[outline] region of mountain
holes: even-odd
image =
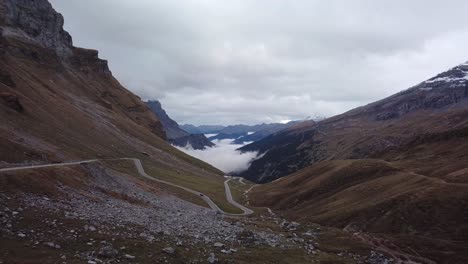
[[[403,147],[418,139],[429,135],[445,133],[465,127],[468,120],[462,117],[467,110],[468,92],[466,75],[468,71],[468,64],[462,64],[446,72],[440,74],[416,86],[382,100],[318,122],[308,121],[299,124],[242,148],[241,151],[258,151],[265,154],[262,158],[253,162],[251,167],[243,174],[246,178],[258,182],[268,182],[289,174],[314,163],[318,161],[339,159],[379,157],[381,153],[393,148]]]
[[[286,124],[279,123],[275,123],[265,124],[265,123],[254,125],[231,125],[226,127],[219,131],[219,133],[231,134],[242,133],[255,132],[272,130],[273,131],[278,131],[288,127],[295,123],[294,122],[290,122]]]
[[[215,145],[202,134],[190,134],[180,128],[177,122],[170,118],[166,112],[162,107],[160,102],[152,100],[145,103],[160,119],[167,136],[168,141],[172,144],[178,146],[185,147],[189,145],[195,149],[204,149],[207,147],[212,147]]]
[[[373,243],[377,247],[396,250],[402,254],[416,254],[424,257],[416,262],[425,263],[466,263],[468,256],[465,251],[468,245],[468,223],[466,214],[468,210],[468,117],[468,64],[462,64],[404,91],[379,101],[318,122],[304,122],[243,147],[243,151],[256,150],[264,155],[253,163],[242,175],[248,179],[267,184],[259,185],[251,191],[250,200],[252,205],[268,207],[295,221],[319,223],[347,230],[362,240]]]
[[[375,264],[392,259],[387,253],[376,253],[363,243],[356,242],[351,235],[336,229],[315,225],[290,223],[261,209],[248,216],[239,215],[243,212],[233,199],[243,202],[243,193],[253,185],[245,182],[225,178],[222,172],[203,162],[186,155],[166,142],[166,136],[160,120],[136,95],[126,89],[114,78],[105,61],[99,58],[97,51],[74,47],[70,36],[63,28],[64,18],[45,0],[1,0],[0,5],[0,253],[0,263],[280,263],[352,263],[356,262]],[[106,10],[97,10],[98,14],[105,15]],[[86,8],[95,8],[90,2]],[[342,249],[350,254],[342,255]]]
[[[27,162],[35,163],[54,162],[91,158],[141,157],[147,159],[155,159],[169,167],[184,164],[190,170],[198,171],[207,170],[215,174],[221,173],[208,165],[188,156],[165,143],[166,135],[159,119],[138,97],[123,87],[112,75],[105,60],[98,58],[98,51],[74,47],[71,36],[63,29],[64,18],[45,0],[27,1],[0,1],[1,18],[0,23],[0,115],[2,120],[0,128],[0,158],[3,166]]]
[[[216,125],[204,125],[196,126],[189,124],[184,124],[179,127],[189,133],[196,134],[215,134],[217,133],[224,128],[224,126]]]
[[[209,140],[215,140],[232,139],[234,144],[244,144],[248,142],[256,141],[262,139],[267,136],[292,126],[299,121],[292,121],[285,124],[279,123],[264,124],[250,125],[232,125],[224,127],[223,126],[203,125],[204,126],[183,125],[182,128],[186,131],[191,131],[191,133],[198,132],[198,133],[202,132],[205,134],[216,134],[209,137]]]
[[[288,128],[300,122],[301,121],[292,121],[285,124],[280,123],[276,123],[257,126],[253,133],[249,133],[239,138],[236,138],[233,143],[236,144],[243,144],[258,141],[272,134],[276,133],[280,131]]]
[[[151,100],[146,102],[146,104],[156,115],[160,120],[166,133],[168,139],[172,139],[187,136],[190,134],[179,128],[179,126],[176,121],[170,118],[166,112],[162,107],[161,103],[159,101],[155,100]]]

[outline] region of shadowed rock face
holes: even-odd
[[[202,134],[189,134],[189,135],[173,139],[169,139],[169,142],[177,146],[186,147],[190,147],[197,150],[206,149],[206,147],[212,147],[216,145],[209,140]]]
[[[177,146],[183,147],[190,146],[194,149],[204,149],[207,147],[211,147],[215,145],[202,134],[191,134],[185,131],[180,128],[177,122],[170,118],[166,111],[162,107],[160,101],[149,101],[145,103],[148,105],[148,106],[156,115],[160,119],[166,133],[169,142]]]
[[[379,158],[379,153],[383,153],[388,149],[403,146],[417,137],[429,133],[441,133],[468,126],[468,115],[460,114],[468,110],[468,64],[461,64],[411,88],[384,99],[316,123],[302,123],[241,148],[242,151],[257,151],[264,153],[263,157],[253,162],[249,169],[241,174],[250,180],[258,182],[269,182],[322,160],[345,159],[359,159],[371,157]]]
[[[166,132],[168,140],[169,139],[173,139],[187,136],[190,134],[185,131],[181,129],[180,128],[177,122],[170,118],[168,114],[166,112],[162,107],[161,102],[152,100],[147,102],[146,103],[151,110],[158,116],[162,123]]]

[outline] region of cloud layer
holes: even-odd
[[[215,147],[204,149],[206,150],[195,150],[189,147],[185,148],[175,146],[182,151],[190,155],[206,162],[221,170],[226,173],[235,172],[239,172],[247,169],[252,161],[257,158],[258,152],[248,152],[242,153],[236,150],[243,145],[239,145],[231,144],[233,140],[226,139],[224,140],[216,140],[212,141],[217,145]]]
[[[228,1],[206,0],[94,0],[66,1],[52,0],[53,5],[65,15],[66,29],[72,33],[76,45],[99,49],[102,57],[110,61],[111,70],[124,85],[143,98],[161,100],[174,119],[181,123],[211,123],[224,124],[270,122],[316,115],[330,116],[387,96],[411,86],[468,59],[468,24],[465,19],[468,2],[461,0],[438,1],[434,0],[398,0],[388,1],[358,0],[354,1],[340,0],[323,1],[305,0],[290,1],[274,0],[250,0]]]

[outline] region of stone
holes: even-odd
[[[175,253],[175,249],[171,247],[167,247],[161,250],[164,251],[162,252],[172,255]]]
[[[220,243],[221,242],[217,242],[212,246],[219,248],[224,247],[224,244]]]
[[[47,242],[43,244],[47,246],[48,246],[48,247],[56,249],[60,249],[61,247],[61,246],[52,242]]]
[[[123,256],[127,259],[134,259],[137,257],[127,254],[126,254]]]
[[[104,258],[113,258],[118,255],[118,250],[114,249],[111,245],[108,245],[104,246],[99,249],[98,256]]]
[[[218,259],[216,258],[214,253],[210,253],[210,255],[207,260],[209,264],[210,263],[213,264],[213,263],[217,263]]]

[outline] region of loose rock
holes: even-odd
[[[175,253],[175,249],[171,247],[167,247],[162,250],[162,251],[166,253],[171,255]]]

